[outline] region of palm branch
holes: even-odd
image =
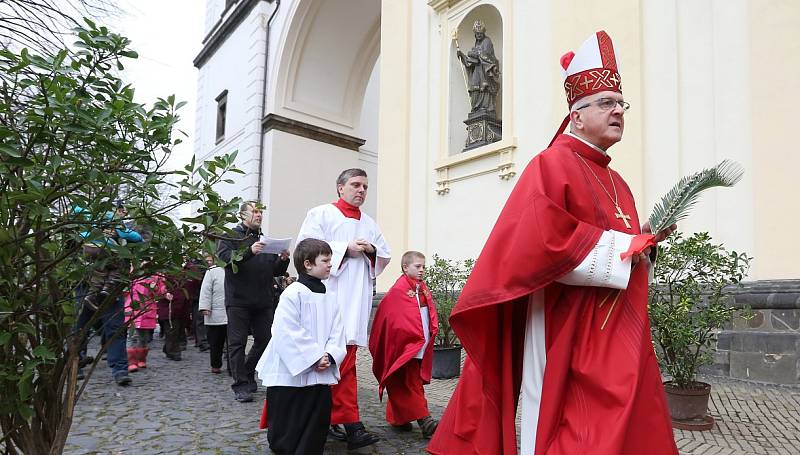
[[[655,206],[649,218],[649,223],[654,234],[687,217],[691,208],[696,204],[702,191],[714,187],[730,187],[736,184],[743,176],[744,170],[740,164],[734,161],[724,160],[716,166],[682,178],[678,182]]]

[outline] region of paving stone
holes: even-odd
[[[189,346],[181,362],[167,361],[161,353],[161,341],[156,339],[148,361],[149,368],[132,374],[132,387],[120,388],[114,384],[105,362],[99,364],[76,408],[73,424],[65,454],[201,454],[228,455],[269,453],[266,432],[257,430],[265,389],[261,387],[253,403],[236,403],[230,388],[231,379],[226,375],[214,375],[209,372],[208,355]],[[708,409],[718,424],[709,432],[674,431],[676,442],[682,455],[800,454],[800,387],[759,385],[725,378],[702,378],[713,385]],[[376,455],[403,454],[424,454],[427,443],[416,426],[411,433],[397,433],[384,421],[385,403],[378,401],[376,381],[371,373],[371,360],[366,349],[360,349],[357,360],[360,408],[365,426],[381,438],[379,443],[356,453]],[[425,389],[432,415],[440,417],[457,383],[455,379],[434,380]],[[329,441],[325,454],[338,455],[351,454],[344,443]]]

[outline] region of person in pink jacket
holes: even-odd
[[[136,280],[131,285],[130,291],[126,294],[125,305],[126,322],[133,333],[127,351],[128,357],[129,371],[134,372],[141,368],[146,368],[146,359],[153,336],[154,330],[157,324],[157,302],[162,299],[172,300],[172,295],[167,291],[166,279],[158,274],[149,277]]]

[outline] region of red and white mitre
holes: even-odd
[[[621,93],[621,80],[612,41],[608,34],[604,31],[598,31],[586,40],[576,52],[567,52],[561,59],[562,73],[568,104],[571,108],[575,101],[587,96],[604,91],[613,91]]]

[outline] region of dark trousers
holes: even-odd
[[[210,364],[212,368],[222,368],[222,355],[227,335],[227,325],[207,325],[205,327],[207,334],[208,341],[210,349]]]
[[[227,307],[228,322],[227,331],[230,364],[234,381],[231,387],[236,392],[249,391],[255,388],[255,367],[271,337],[271,327],[273,319],[273,312],[271,308],[232,307]],[[253,334],[254,342],[249,352],[245,355],[246,344],[249,333]]]
[[[203,314],[199,310],[199,300],[193,300],[192,316],[192,328],[195,338],[195,347],[208,344],[208,339],[206,327]]]
[[[126,346],[127,342],[124,330],[120,330],[124,322],[124,299],[121,297],[115,300],[111,306],[104,311],[99,320],[102,325],[100,330],[101,334],[101,343],[104,343],[116,335],[106,351],[108,364],[114,377],[121,374],[127,375],[128,362],[127,359]],[[94,313],[94,312],[84,306],[79,315],[76,325],[76,331],[84,328]],[[85,295],[84,290],[78,290],[78,301],[82,301]]]
[[[270,449],[278,455],[322,455],[327,437],[330,420],[331,404],[331,388],[325,384],[303,387],[271,387],[267,388],[268,438]]]
[[[180,319],[169,320],[165,319],[159,321],[162,327],[166,327],[166,334],[163,348],[163,352],[169,356],[176,356],[180,357],[181,352],[180,339],[181,335],[184,330],[184,321]]]

